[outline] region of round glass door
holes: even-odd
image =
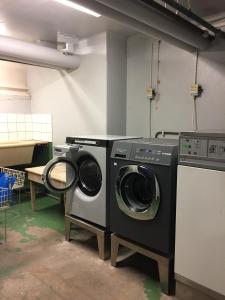
[[[49,191],[56,193],[63,193],[71,188],[77,183],[78,177],[78,169],[76,165],[71,161],[63,157],[56,157],[58,158],[54,159],[47,164],[44,170],[42,178],[44,183],[44,184]]]
[[[121,183],[121,193],[125,203],[132,210],[138,212],[142,212],[146,210],[150,207],[155,196],[155,187],[153,178],[149,177],[147,177],[139,173],[131,173],[124,177],[124,178]]]
[[[85,155],[80,158],[78,162],[79,172],[79,178],[78,185],[83,193],[89,196],[93,196],[97,195],[101,188],[102,184],[102,175],[100,167],[97,161],[90,155]]]
[[[159,187],[156,176],[154,174],[151,170],[143,166],[130,165],[126,167],[121,168],[119,176],[117,180],[116,189],[117,202],[121,210],[128,215],[134,218],[142,220],[149,220],[153,219],[156,215],[159,207],[160,197],[159,191]]]

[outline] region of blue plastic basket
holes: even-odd
[[[0,172],[0,206],[2,207],[9,206],[10,202],[12,202],[12,194],[13,190],[12,189],[14,184],[16,180],[17,179],[13,176],[11,176],[6,173]]]

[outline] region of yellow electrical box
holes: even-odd
[[[149,99],[153,99],[155,95],[155,91],[152,87],[148,87],[146,90],[147,96]]]
[[[191,95],[197,97],[199,97],[200,96],[202,92],[202,88],[201,85],[197,84],[195,84],[195,83],[191,85]]]

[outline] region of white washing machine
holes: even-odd
[[[177,280],[200,290],[216,299],[225,299],[225,133],[187,132],[189,133],[181,133],[179,145],[179,164],[178,169],[177,192],[176,227],[175,260],[175,272]]]
[[[117,140],[128,139],[133,137],[119,136],[85,136],[67,137],[65,145],[55,147],[55,151],[59,155],[49,162],[44,170],[43,179],[45,185],[52,193],[62,193],[66,192],[67,204],[66,211],[69,215],[78,217],[84,220],[103,227],[108,227],[109,223],[108,219],[109,207],[108,209],[109,199],[109,160],[113,141]],[[60,171],[63,171],[66,176],[66,185],[65,187],[60,183],[55,180]]]

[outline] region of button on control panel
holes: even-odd
[[[153,145],[145,146],[147,145],[142,145],[142,147],[139,147],[137,146],[133,148],[132,159],[136,161],[146,162],[147,163],[164,164],[166,165],[171,163],[172,155],[172,151],[170,147],[162,147]]]
[[[135,150],[134,157],[135,159],[139,159],[139,160],[151,162],[152,161],[159,161],[161,156],[162,156],[162,151],[154,149],[148,148],[136,148]]]
[[[208,145],[208,157],[210,158],[221,159],[225,159],[225,141],[223,140],[209,140]]]

